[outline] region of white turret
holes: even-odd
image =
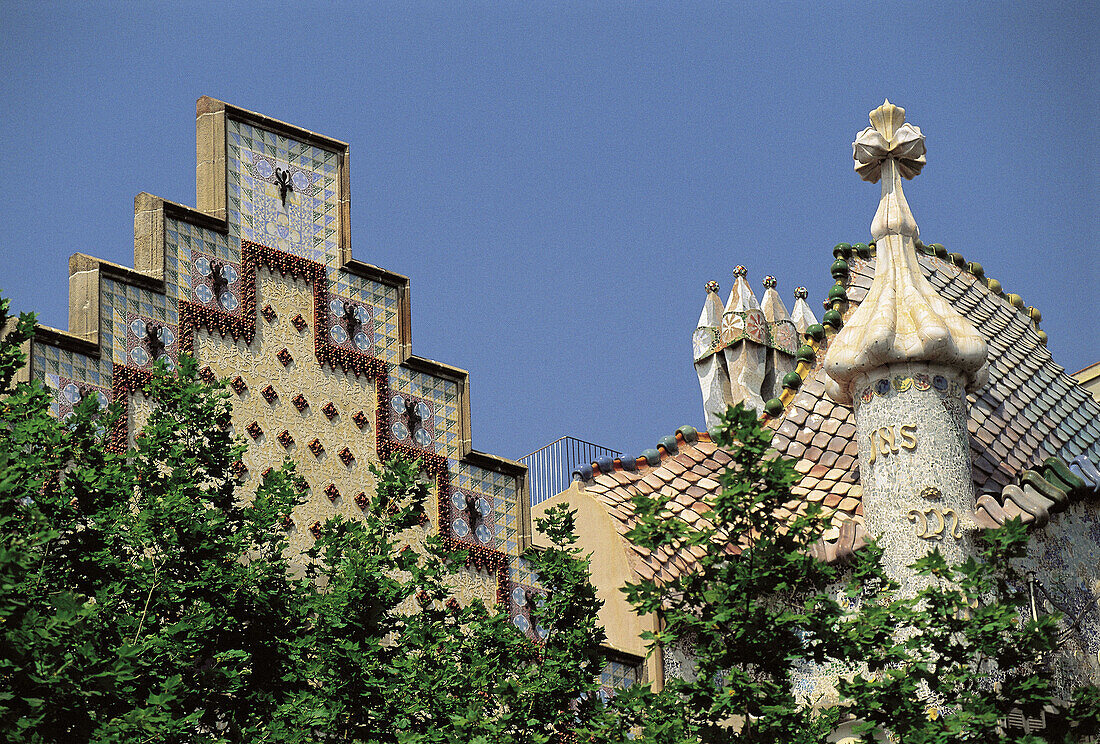
[[[724,410],[729,396],[729,379],[721,354],[715,353],[719,344],[719,334],[723,311],[723,305],[718,295],[719,287],[718,282],[710,281],[705,285],[706,297],[693,338],[693,357],[699,378],[707,420],[708,427],[718,423],[712,412]]]
[[[707,427],[718,424],[718,414],[740,401],[762,413],[765,401],[779,394],[784,376],[796,368],[795,354],[799,346],[799,331],[778,294],[774,277],[765,277],[763,303],[759,302],[747,282],[745,267],[738,265],[734,271],[734,284],[724,308],[718,298],[717,282],[706,283],[707,295],[693,339],[693,357],[701,385]]]
[[[966,410],[966,391],[980,386],[985,380],[986,344],[975,328],[935,292],[922,273],[914,248],[919,232],[902,190],[902,178],[915,178],[925,163],[924,138],[918,127],[905,123],[904,110],[887,102],[869,114],[872,126],[859,133],[853,145],[855,169],[867,181],[882,181],[881,199],[871,227],[876,249],[875,274],[869,292],[829,345],[823,366],[830,378],[826,392],[839,403],[852,405],[855,411],[865,524],[884,549],[887,570],[911,586],[918,581],[906,567],[935,546],[951,561],[960,562],[971,552],[974,502]]]
[[[817,324],[819,322],[806,300],[808,293],[807,288],[799,286],[794,290],[795,302],[791,317],[799,334],[805,334],[809,326]]]

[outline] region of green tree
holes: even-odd
[[[546,631],[545,643],[534,643],[480,601],[463,608],[449,600],[448,581],[466,558],[430,536],[421,552],[399,550],[418,523],[427,490],[418,463],[396,460],[374,470],[379,482],[361,520],[330,519],[305,555],[290,552],[283,525],[304,496],[304,485],[289,461],[246,496],[234,475],[245,446],[231,435],[229,394],[198,380],[194,360],[181,357],[177,373],[158,367],[147,390],[155,404],[133,448],[115,453],[105,444],[119,412],[101,409],[89,395],[63,423],[48,414],[52,394],[35,382],[12,385],[13,374],[24,362],[18,346],[33,333],[33,317],[24,314],[0,343],[0,580],[0,728],[12,742],[544,742],[557,739],[600,713],[596,695],[602,635],[595,620],[599,605],[572,536],[572,514],[558,509],[541,524],[553,546],[530,557],[548,593],[535,618]],[[0,326],[7,322],[7,301],[0,304]]]
[[[921,591],[907,593],[883,571],[880,550],[873,544],[858,552],[852,566],[828,566],[811,557],[810,549],[827,525],[812,503],[789,519],[797,476],[792,463],[769,452],[770,432],[759,425],[755,412],[737,405],[725,414],[715,439],[732,457],[706,520],[693,526],[671,516],[665,497],[635,497],[637,524],[627,537],[647,549],[705,546],[707,550],[691,571],[664,585],[645,580],[624,589],[639,612],[660,612],[664,625],[648,639],[654,644],[687,644],[695,661],[686,679],[672,679],[661,693],[639,687],[618,695],[611,705],[613,715],[598,719],[590,731],[595,740],[661,742],[824,742],[842,720],[856,719],[867,742],[883,731],[905,744],[931,742],[1042,741],[1034,736],[1003,730],[1002,723],[1013,708],[1035,711],[1055,702],[1045,663],[1057,649],[1057,617],[1030,619],[1025,612],[1026,584],[1012,567],[1026,546],[1026,531],[1018,521],[986,534],[979,557],[951,567],[936,550],[914,566],[929,581]],[[1050,722],[1049,741],[1076,741],[1098,732],[1100,690],[1087,686]],[[812,699],[795,694],[795,674],[816,666],[849,671],[838,677],[838,698]]]
[[[843,614],[823,587],[837,579],[837,569],[812,558],[810,548],[827,526],[817,506],[811,504],[789,521],[779,510],[792,501],[791,488],[799,479],[792,462],[769,454],[770,432],[759,425],[755,412],[737,405],[724,415],[714,441],[728,450],[732,460],[721,477],[722,491],[707,503],[712,512],[694,526],[671,516],[665,497],[638,496],[633,500],[638,522],[626,537],[643,548],[703,546],[707,549],[690,571],[663,585],[649,579],[624,588],[638,612],[660,612],[663,629],[647,636],[655,644],[688,644],[695,662],[686,679],[669,680],[660,695],[643,688],[616,696],[613,707],[621,717],[617,724],[602,722],[596,736],[614,738],[630,734],[645,742],[820,742],[837,723],[836,707],[819,707],[796,696],[793,673],[798,662],[827,662],[824,634]]]
[[[997,530],[985,532],[976,557],[951,567],[937,549],[913,564],[924,585],[917,593],[908,592],[881,572],[876,551],[864,556],[856,573],[863,581],[849,585],[848,594],[859,601],[861,610],[838,624],[833,635],[840,653],[863,661],[864,672],[839,682],[850,713],[860,719],[865,741],[873,741],[873,731],[888,731],[899,741],[915,743],[1006,741],[1010,742],[1077,741],[1100,734],[1100,689],[1093,686],[1078,688],[1070,701],[1056,699],[1047,662],[1059,650],[1059,616],[1030,617],[1026,577],[1019,574],[1013,562],[1024,555],[1028,537],[1025,525],[1016,519]],[[1003,725],[1014,708],[1035,716],[1044,709],[1058,710],[1040,736]]]

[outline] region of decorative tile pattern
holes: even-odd
[[[58,381],[64,377],[70,382],[91,386],[103,390],[108,390],[112,382],[113,364],[109,358],[94,359],[84,355],[38,342],[32,344],[32,355],[31,366],[35,378],[55,391],[60,391],[62,386]]]
[[[169,303],[165,296],[148,290],[116,281],[108,277],[102,277],[100,297],[100,344],[105,356],[109,353],[111,363],[136,365],[136,360],[130,358],[130,353],[138,339],[132,321],[140,318],[144,323],[167,326],[177,336],[178,312],[175,302]],[[171,356],[175,357],[178,350],[169,349]]]
[[[600,695],[605,701],[610,699],[618,690],[626,689],[642,681],[644,677],[644,670],[641,663],[609,658],[600,675]]]
[[[522,529],[521,518],[522,510],[515,478],[479,468],[463,463],[457,463],[452,476],[454,487],[460,491],[473,492],[492,501],[493,527],[497,549],[511,556],[518,556]]]
[[[435,491],[426,508],[426,522],[451,546],[469,548],[469,559],[454,588],[462,602],[477,597],[493,605],[507,602],[510,556],[517,556],[522,533],[516,479],[458,463],[462,450],[457,383],[394,366],[408,353],[400,345],[401,288],[347,273],[340,266],[339,154],[231,120],[227,121],[227,235],[166,215],[164,223],[166,296],[102,276],[100,334],[104,356],[96,361],[37,342],[32,347],[34,374],[59,390],[55,410],[61,416],[94,386],[105,399],[108,391],[124,403],[125,413],[112,437],[113,446],[123,447],[147,417],[150,405],[141,391],[157,356],[175,360],[180,351],[196,355],[204,381],[230,378],[236,426],[254,440],[237,470],[246,486],[288,455],[295,458],[312,494],[287,523],[292,547],[304,549],[335,511],[354,518],[368,502],[365,467],[398,452],[421,459]],[[452,479],[461,479],[486,513],[464,523],[472,543],[455,535],[450,509]],[[406,439],[394,437],[391,428],[401,422],[410,432]],[[399,412],[391,406],[394,393],[408,404]],[[316,413],[305,397],[322,407]]]
[[[371,306],[346,299],[330,294],[329,305],[329,340],[333,345],[374,355],[374,335],[375,327]]]
[[[430,416],[424,416],[425,428],[430,430],[433,437],[435,451],[452,460],[456,460],[460,455],[459,397],[457,384],[452,381],[439,378],[403,367],[395,369],[394,382],[395,392],[416,398],[425,404],[429,411],[421,411],[421,415],[430,412]]]
[[[329,266],[328,277],[333,295],[341,297],[363,306],[369,310],[373,327],[373,340],[374,354],[395,366],[400,360],[400,345],[398,328],[400,309],[399,293],[397,287],[384,284],[346,273]]]
[[[528,561],[521,557],[511,561],[509,568],[509,577],[511,582],[515,584],[521,584],[529,586],[538,586],[540,583],[538,575],[532,569]]]
[[[240,263],[225,261],[214,256],[192,251],[191,276],[191,290],[188,299],[200,305],[233,314],[239,314],[241,310],[242,292]],[[273,323],[277,316],[269,306],[265,305],[264,318]]]
[[[391,392],[388,402],[390,408],[388,420],[388,435],[396,441],[430,452],[436,451],[435,442],[436,435],[435,430],[436,413],[433,405],[422,399],[407,393]]]
[[[79,382],[70,378],[51,373],[45,373],[43,381],[46,386],[55,392],[55,397],[51,405],[51,413],[60,420],[64,420],[71,416],[75,407],[88,395],[94,395],[98,400],[100,409],[105,409],[110,403],[109,389],[101,386],[95,386],[85,382]]]
[[[534,610],[540,603],[545,592],[539,588],[529,585],[513,584],[510,589],[508,601],[509,611],[512,623],[519,630],[534,640],[544,640],[547,636],[547,630],[536,622],[534,615]]]
[[[463,490],[452,487],[449,498],[450,502],[450,531],[460,542],[479,545],[491,548],[498,548],[503,541],[498,535],[505,527],[496,525],[496,512],[493,498],[472,490]]]
[[[202,257],[209,261],[213,259],[232,264],[240,264],[240,245],[238,240],[229,240],[226,236],[214,231],[166,216],[165,223],[165,261],[164,278],[166,286],[166,297],[173,305],[178,300],[193,300],[194,261]]]
[[[127,313],[127,333],[125,343],[126,363],[139,367],[150,367],[157,359],[163,359],[168,369],[174,369],[178,351],[176,325],[157,321],[134,313]]]
[[[339,155],[232,119],[226,121],[227,159],[228,219],[240,232],[232,237],[259,242],[298,256],[323,263],[333,262],[338,254],[339,226],[338,186],[339,180]]]

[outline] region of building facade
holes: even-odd
[[[309,486],[308,501],[297,508],[288,527],[292,547],[307,549],[331,515],[357,516],[376,485],[368,466],[399,452],[422,460],[432,484],[426,526],[411,542],[434,530],[455,548],[469,549],[469,564],[460,571],[453,590],[461,602],[478,599],[509,614],[518,629],[536,638],[526,597],[538,587],[522,555],[532,541],[525,466],[473,449],[470,435],[468,375],[463,370],[414,355],[411,346],[409,279],[353,258],[350,243],[350,150],[347,144],[204,96],[197,102],[197,204],[193,209],[143,192],[135,198],[133,269],[81,254],[71,256],[69,330],[39,327],[29,346],[24,378],[36,378],[55,392],[54,413],[63,419],[84,396],[121,402],[125,416],[113,439],[121,447],[138,432],[150,408],[141,390],[155,359],[173,365],[183,351],[194,355],[207,379],[227,379],[232,393],[234,431],[250,443],[240,471],[246,491],[290,455]]]
[[[856,173],[883,186],[869,244],[837,245],[829,269],[834,280],[819,323],[799,287],[790,312],[781,300],[775,277],[764,277],[761,299],[752,292],[745,266],[735,267],[732,292],[723,304],[717,282],[709,282],[692,349],[708,427],[733,402],[755,407],[772,432],[775,450],[794,461],[802,478],[787,506],[789,516],[817,503],[832,522],[815,552],[823,561],[845,561],[874,535],[884,549],[885,568],[912,591],[920,581],[907,567],[934,547],[956,562],[971,554],[977,533],[1020,517],[1032,532],[1022,568],[1034,574],[1038,607],[1066,613],[1064,653],[1052,664],[1056,685],[1065,691],[1100,678],[1100,404],[1049,355],[1038,312],[984,273],[982,266],[936,244],[924,244],[902,190],[902,180],[917,176],[924,163],[924,139],[919,129],[905,122],[904,110],[885,102],[853,145]],[[684,425],[638,456],[605,457],[577,468],[571,488],[535,507],[536,514],[564,502],[580,511],[582,548],[592,552],[609,641],[627,653],[643,654],[638,635],[658,628],[659,618],[634,615],[617,587],[646,578],[665,582],[690,571],[706,549],[699,546],[653,553],[632,544],[626,535],[635,523],[632,498],[640,493],[667,496],[673,517],[691,523],[705,518],[729,457],[705,432]],[[644,663],[654,680],[683,674],[686,649],[665,648]],[[809,696],[828,691],[835,675],[816,669],[801,682]]]
[[[863,545],[869,532],[886,539],[888,564],[900,577],[914,557],[933,546],[964,557],[975,534],[1017,516],[1033,527],[1027,563],[1049,600],[1077,615],[1056,673],[1063,688],[1100,679],[1100,403],[1077,381],[1051,359],[1036,311],[957,253],[922,242],[900,186],[924,165],[923,137],[887,102],[856,140],[856,169],[864,179],[884,184],[870,244],[838,245],[829,269],[835,281],[819,322],[800,287],[789,311],[773,277],[765,277],[759,300],[740,265],[727,301],[710,281],[691,349],[704,401],[704,430],[683,426],[637,457],[608,455],[579,468],[571,488],[535,507],[536,515],[561,502],[577,509],[581,547],[590,552],[608,638],[603,683],[609,689],[681,674],[685,650],[668,648],[648,657],[641,634],[659,628],[659,618],[636,616],[618,588],[639,579],[665,580],[690,571],[702,547],[651,554],[624,538],[634,522],[631,497],[642,492],[668,495],[676,519],[701,520],[728,458],[705,430],[730,403],[755,406],[774,433],[774,446],[803,473],[789,511],[820,503],[833,522],[816,551],[824,561],[842,561]],[[453,587],[460,601],[478,599],[508,614],[517,629],[537,639],[529,598],[540,589],[522,554],[533,544],[525,466],[472,448],[466,372],[411,353],[409,279],[353,258],[350,243],[349,145],[204,96],[197,103],[197,200],[194,209],[143,193],[135,198],[133,269],[78,253],[71,257],[69,330],[40,327],[29,345],[26,375],[55,391],[54,412],[63,419],[84,396],[120,401],[126,413],[114,442],[123,447],[139,429],[151,405],[140,391],[154,361],[192,353],[209,379],[227,379],[233,396],[233,427],[250,444],[241,472],[246,488],[289,455],[310,486],[289,527],[292,546],[307,549],[330,515],[356,517],[375,484],[367,466],[400,452],[422,460],[433,487],[425,527],[411,542],[433,531],[471,556]],[[829,676],[806,677],[808,692]]]

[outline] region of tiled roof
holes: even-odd
[[[1012,305],[1007,296],[992,293],[986,281],[949,261],[927,255],[919,256],[920,265],[933,286],[979,329],[989,346],[990,382],[976,394],[969,395],[969,424],[975,484],[979,493],[996,490],[1017,480],[1025,469],[1037,466],[1052,455],[1068,462],[1083,454],[1094,462],[1100,459],[1100,405],[1053,360],[1032,319],[1023,308]],[[874,270],[873,259],[850,261],[850,277],[847,287],[849,301],[857,305],[869,289]]]
[[[1049,457],[1041,467],[1025,470],[1016,483],[982,493],[977,497],[975,519],[982,528],[994,528],[1004,524],[1008,519],[1019,518],[1022,522],[1042,528],[1048,523],[1052,515],[1068,508],[1072,502],[1083,499],[1100,497],[1100,471],[1086,455],[1080,455],[1068,465],[1058,457]]]
[[[1002,294],[999,283],[984,278],[980,267],[939,249],[919,256],[920,266],[934,287],[979,329],[989,345],[990,383],[968,399],[974,483],[979,496],[978,522],[989,528],[1014,515],[1040,526],[1068,503],[1047,490],[1048,498],[1038,498],[1042,488],[1013,485],[1051,474],[1050,457],[1069,463],[1079,457],[1073,472],[1083,482],[1061,490],[1069,499],[1096,495],[1100,488],[1100,472],[1086,468],[1100,461],[1100,405],[1052,360],[1037,325],[1038,312],[1024,307],[1018,296]],[[863,544],[861,488],[859,482],[854,415],[849,407],[837,405],[825,394],[825,374],[821,366],[829,338],[815,342],[816,361],[803,367],[803,384],[788,393],[767,424],[776,430],[773,444],[779,452],[796,460],[796,469],[804,476],[788,509],[792,511],[817,502],[833,517],[833,528],[817,551],[827,561],[842,557]],[[618,461],[584,469],[585,488],[606,506],[622,535],[634,524],[631,497],[640,492],[670,494],[673,514],[690,522],[706,517],[702,499],[719,491],[717,476],[730,458],[704,435],[697,438],[690,427],[683,428],[669,448],[670,436],[662,440],[658,459],[649,455],[630,462],[626,471]],[[633,546],[632,565],[641,577],[667,580],[687,570],[696,558],[690,551],[664,551],[657,555]],[[866,295],[874,274],[874,257],[866,252],[849,254],[847,273],[834,271],[850,304],[846,317]]]

